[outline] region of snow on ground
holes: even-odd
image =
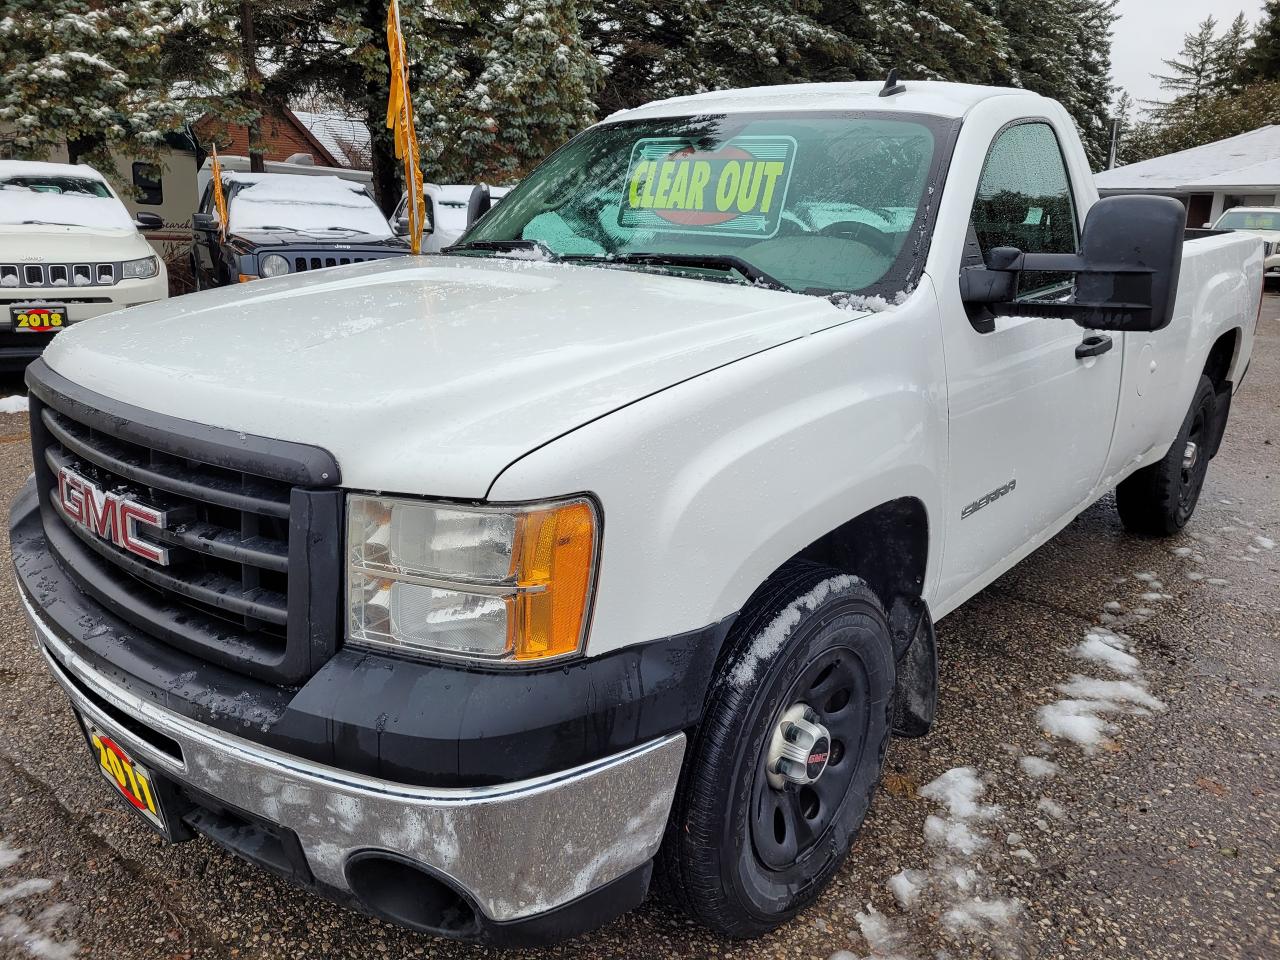
[[[8,943],[38,960],[71,960],[80,953],[80,945],[75,941],[60,942],[50,935],[50,926],[67,911],[66,904],[54,904],[42,911],[36,920],[30,921],[17,913],[7,909],[0,913],[0,949]],[[0,906],[8,908],[45,893],[54,886],[53,881],[39,878],[30,878],[10,883],[0,882]],[[0,839],[0,871],[6,871],[18,864],[25,851],[10,847]]]
[[[973,767],[956,767],[917,790],[917,795],[938,807],[923,820],[924,839],[933,859],[923,867],[903,869],[885,882],[901,916],[881,914],[870,905],[856,917],[870,953],[864,956],[841,949],[827,960],[928,960],[912,945],[906,926],[915,923],[936,923],[950,940],[966,941],[970,954],[936,953],[938,959],[977,954],[977,945],[998,956],[1018,956],[1020,902],[999,897],[983,869],[984,861],[1009,856],[1036,862],[1021,833],[1007,833],[1002,844],[992,844],[1002,812],[1000,805],[982,802],[990,780]],[[1142,623],[1158,614],[1154,606],[1138,606],[1127,613],[1125,604],[1114,599],[1105,604],[1097,624],[1088,628],[1079,642],[1066,650],[1072,657],[1110,672],[1112,679],[1076,673],[1056,688],[1061,698],[1038,708],[1039,727],[1051,739],[1075,743],[1088,755],[1109,744],[1119,716],[1155,716],[1167,707],[1151,692],[1142,671],[1137,641],[1123,630],[1126,625]],[[1018,756],[1019,771],[1034,782],[1050,779],[1061,771],[1057,762],[1034,754],[1055,752],[1047,740],[1034,752]],[[1116,579],[1116,584],[1138,581],[1141,603],[1158,604],[1172,598],[1155,572],[1144,571]],[[1050,820],[1065,820],[1070,810],[1053,797],[1039,796],[1034,813],[1037,827],[1050,830]],[[1203,550],[1216,538],[1189,531],[1187,536],[1199,545],[1171,548],[1172,555],[1190,564],[1207,564]],[[1219,533],[1244,531],[1254,552],[1274,549],[1275,541],[1246,521],[1234,518],[1236,525]],[[1186,580],[1224,586],[1227,580],[1195,571],[1186,571]]]
[[[24,412],[28,410],[28,398],[24,396],[10,396],[0,398],[0,413],[13,413]]]

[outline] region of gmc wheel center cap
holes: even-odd
[[[831,740],[829,732],[820,722],[817,713],[803,703],[798,703],[786,710],[775,727],[766,755],[766,776],[771,787],[781,790],[787,784],[808,785],[818,780],[827,768],[831,752]]]

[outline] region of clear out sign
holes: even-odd
[[[778,227],[795,158],[796,140],[783,136],[746,136],[735,138],[710,151],[701,150],[680,138],[649,138],[638,141],[632,150],[618,222],[621,227],[669,232],[710,233],[756,238],[772,237]]]

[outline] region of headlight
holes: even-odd
[[[289,267],[288,262],[284,257],[277,254],[269,254],[260,258],[259,267],[259,276],[264,277],[275,277],[289,274]]]
[[[146,279],[156,276],[159,269],[158,258],[154,256],[122,262],[122,279]]]
[[[490,662],[528,662],[563,657],[580,651],[585,638],[597,564],[599,523],[594,503],[586,497],[528,506],[495,507],[450,505],[398,498],[354,494],[348,495],[348,637],[353,642]]]

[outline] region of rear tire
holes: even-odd
[[[862,581],[820,564],[794,561],[783,567],[745,606],[729,638],[701,727],[691,739],[659,861],[661,887],[680,908],[719,934],[740,939],[761,935],[784,923],[813,902],[842,863],[862,823],[878,783],[890,733],[895,677],[891,633],[881,603]],[[828,736],[800,749],[806,761],[779,761],[777,750],[797,728],[792,718],[808,709],[803,719]],[[783,778],[777,771],[783,765],[793,773]]]
[[[1122,522],[1129,532],[1160,537],[1172,535],[1183,528],[1194,512],[1206,477],[1214,435],[1215,393],[1212,381],[1202,375],[1180,431],[1167,453],[1161,460],[1140,469],[1119,484],[1116,491],[1117,505]]]

